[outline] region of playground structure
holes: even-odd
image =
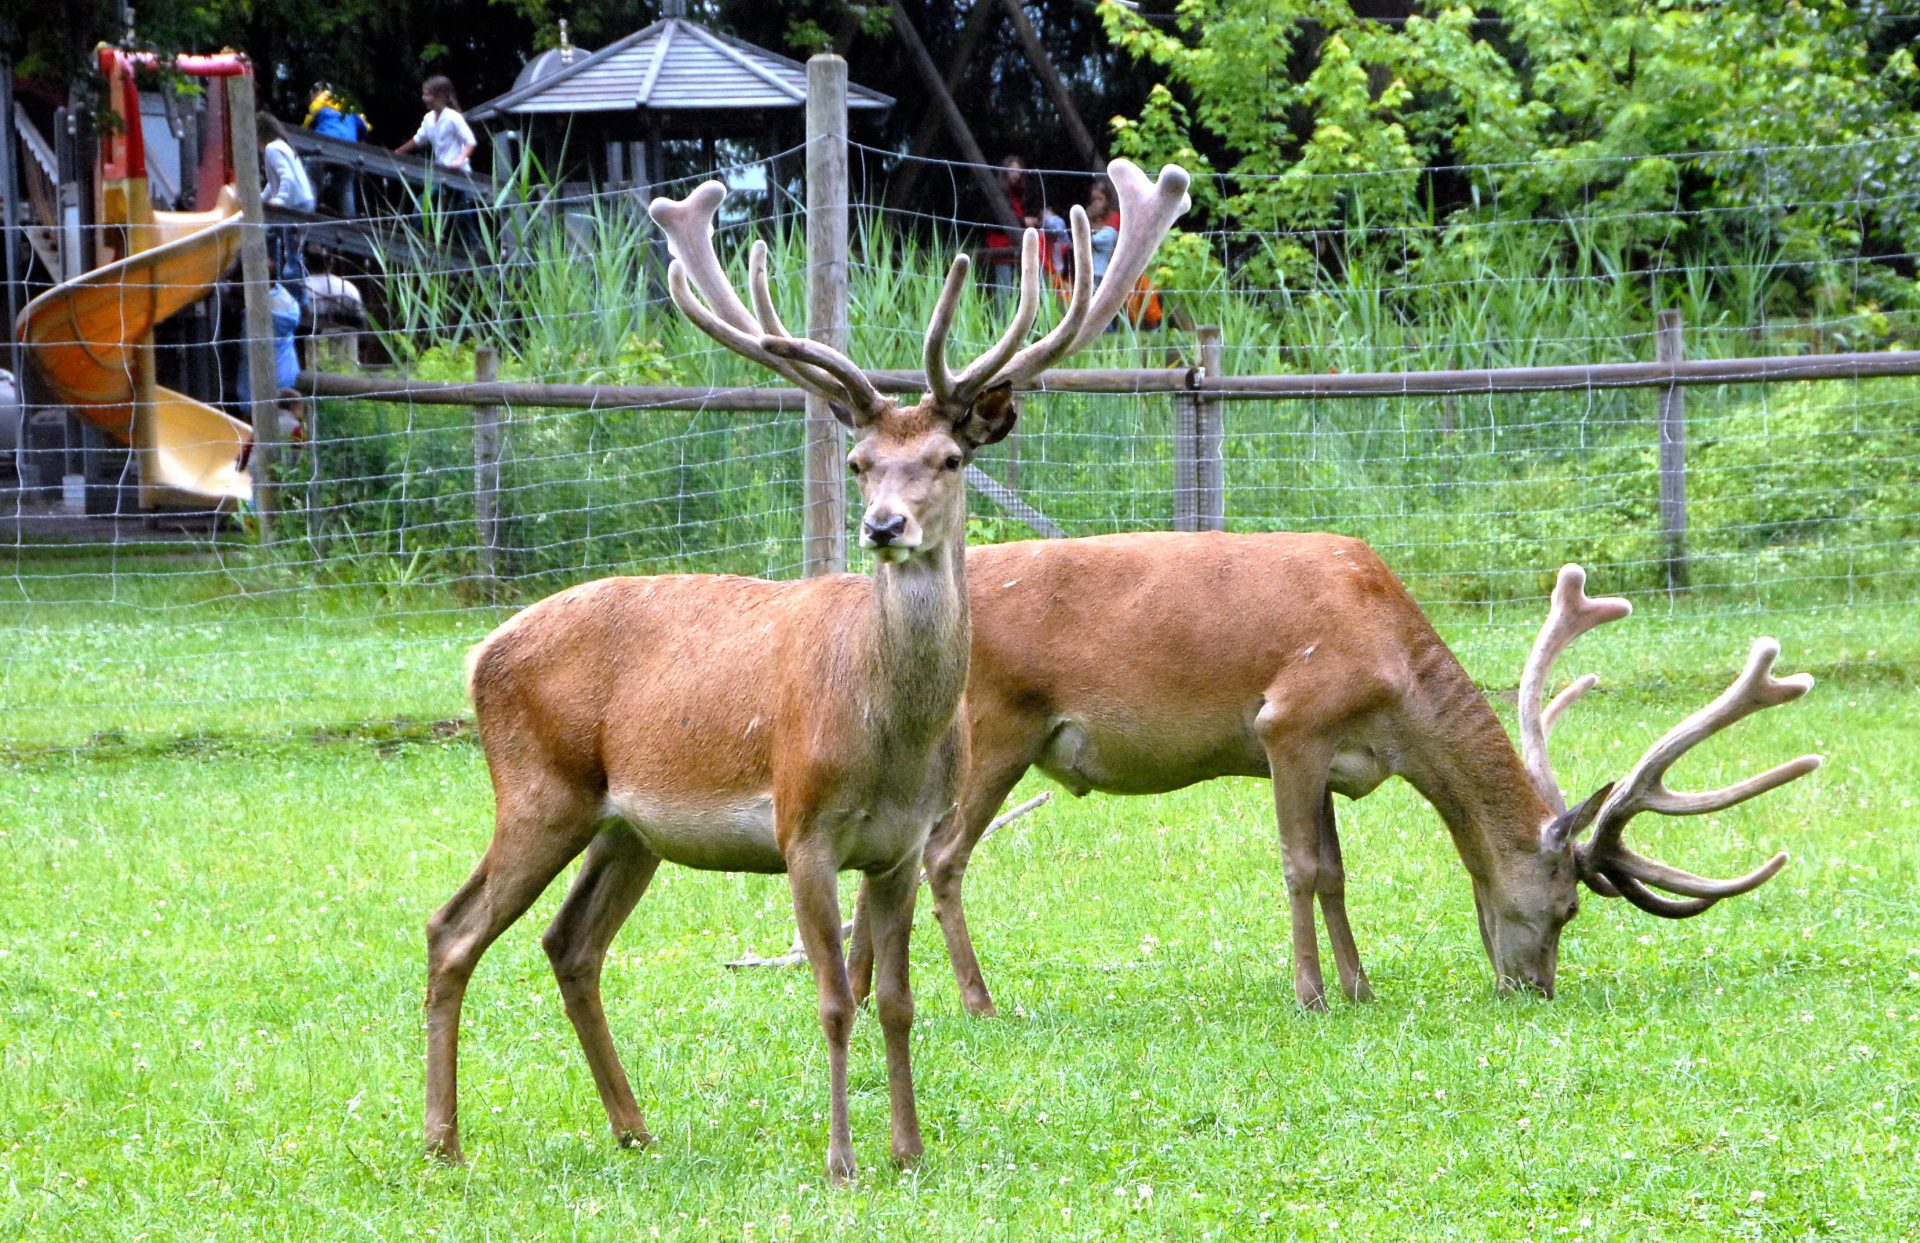
[[[155,327],[206,297],[238,258],[242,229],[232,154],[224,141],[207,143],[195,168],[179,168],[176,198],[210,202],[203,210],[165,210],[154,207],[137,72],[157,68],[155,57],[104,46],[98,52],[111,122],[102,128],[94,168],[92,268],[57,283],[26,305],[14,328],[36,368],[46,398],[133,451],[140,509],[183,506],[197,509],[250,498],[251,484],[243,463],[252,439],[249,426],[204,402],[157,383],[154,335]],[[224,121],[227,80],[253,72],[243,55],[225,53],[173,58],[169,67],[205,82],[209,109]]]

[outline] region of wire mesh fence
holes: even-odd
[[[800,572],[803,492],[798,410],[735,410],[778,384],[692,330],[664,297],[661,255],[636,190],[579,191],[512,181],[486,201],[429,199],[363,222],[373,257],[285,283],[309,305],[298,332],[309,370],[362,377],[360,395],[287,401],[293,443],[278,453],[272,538],[258,540],[246,503],[192,523],[126,511],[139,456],[31,404],[17,426],[0,580],[0,746],[28,750],[118,739],[168,742],[454,718],[463,712],[459,654],[510,608],[568,583],[609,573],[730,572],[785,577]],[[1652,596],[1685,615],[1794,615],[1914,599],[1919,380],[1883,377],[1690,388],[1685,404],[1687,592],[1671,595],[1672,534],[1662,519],[1659,391],[1582,385],[1546,390],[1221,402],[1221,525],[1230,530],[1336,530],[1369,539],[1435,614],[1527,629],[1558,565],[1581,560],[1600,590]],[[1348,219],[1260,234],[1188,228],[1156,273],[1160,323],[1122,321],[1071,365],[1180,376],[1199,365],[1194,326],[1219,325],[1223,372],[1238,377],[1652,361],[1656,311],[1680,311],[1688,359],[1899,350],[1916,341],[1911,257],[1834,223],[1911,213],[1912,186],[1795,182],[1792,154],[1747,151],[1690,156],[1702,175],[1735,161],[1768,164],[1746,206],[1506,218],[1497,205],[1439,220],[1402,174],[1353,177]],[[977,463],[1017,506],[975,494],[973,542],[1030,538],[1039,524],[1074,536],[1172,526],[1181,466],[1174,428],[1181,392],[1033,393],[1016,434]],[[929,163],[920,185],[951,187],[941,211],[887,206],[884,179],[898,157],[856,147],[850,354],[871,369],[913,369],[949,255],[991,233],[958,166]],[[774,296],[787,323],[800,324],[807,267],[798,187],[764,170],[796,165],[783,159],[710,170],[741,188],[720,221],[719,244],[742,286],[748,242],[769,241]],[[160,382],[234,414],[242,347],[236,293],[223,284],[157,330],[150,353]],[[472,381],[484,350],[511,383],[600,386],[612,396],[582,408],[500,401],[476,454],[475,408],[410,397],[405,381]],[[1009,272],[990,248],[951,335],[956,356],[987,348],[1012,312]],[[1029,190],[1043,224],[1090,197],[1089,174],[1043,169]],[[314,313],[324,277],[348,283],[364,318]],[[76,472],[107,514],[56,521]],[[703,409],[630,396],[647,385],[710,391]],[[85,332],[41,335],[39,353],[96,346]],[[682,195],[693,179],[649,190]]]

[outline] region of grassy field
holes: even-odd
[[[1608,678],[1556,738],[1563,777],[1579,789],[1617,775],[1649,739],[1719,689],[1756,631],[1780,635],[1783,672],[1813,668],[1822,682],[1806,700],[1748,721],[1688,759],[1677,781],[1704,786],[1813,749],[1831,757],[1826,769],[1755,804],[1701,820],[1635,824],[1645,849],[1710,874],[1740,871],[1782,846],[1796,859],[1779,881],[1678,925],[1591,897],[1564,940],[1558,1000],[1496,999],[1474,926],[1468,883],[1436,817],[1398,782],[1342,810],[1355,925],[1380,1001],[1306,1016],[1292,1002],[1281,878],[1264,784],[1229,781],[1154,799],[1059,799],[982,847],[968,890],[974,926],[1002,1019],[965,1018],[924,903],[915,944],[917,1069],[928,1159],[909,1175],[885,1164],[885,1092],[877,1023],[856,1025],[852,1109],[862,1180],[845,1193],[823,1187],[825,1063],[804,971],[727,972],[722,959],[785,946],[791,924],[783,880],[665,871],[615,948],[606,980],[610,1019],[658,1142],[643,1154],[614,1147],[537,941],[560,886],[492,950],[469,992],[462,1069],[469,1169],[439,1169],[419,1156],[424,920],[471,868],[486,840],[490,798],[478,749],[390,719],[458,714],[459,648],[484,618],[444,614],[421,636],[393,628],[328,648],[309,617],[281,633],[300,660],[257,684],[237,668],[201,708],[168,704],[179,683],[88,684],[10,685],[10,703],[52,696],[40,740],[84,741],[85,703],[118,702],[133,732],[45,754],[17,745],[0,773],[0,1237],[91,1239],[781,1237],[1898,1238],[1920,1233],[1920,862],[1916,650],[1905,610],[1886,607],[1788,616],[1642,617],[1588,641],[1566,664]],[[1472,672],[1492,688],[1512,687],[1530,631],[1518,614],[1446,625]],[[178,617],[88,631],[102,648],[138,650]],[[274,634],[272,595],[227,620],[248,635]]]

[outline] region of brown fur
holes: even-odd
[[[967,554],[974,642],[967,701],[972,757],[959,812],[936,830],[927,850],[929,883],[964,999],[975,1013],[992,1011],[966,925],[960,889],[971,850],[1014,784],[1034,765],[1076,792],[1152,793],[1231,775],[1272,776],[1294,929],[1295,987],[1303,1005],[1324,1005],[1313,905],[1320,902],[1343,987],[1354,998],[1370,992],[1344,912],[1344,879],[1329,792],[1360,798],[1388,776],[1406,777],[1439,810],[1475,883],[1484,918],[1538,920],[1555,937],[1572,905],[1572,863],[1542,853],[1540,831],[1552,819],[1490,707],[1392,572],[1363,541],[1327,534],[1148,534],[982,546]],[[1495,959],[1500,979],[1551,988],[1551,965]]]
[[[644,1143],[649,1135],[608,1033],[598,985],[606,948],[664,860],[698,868],[788,873],[819,996],[832,1084],[828,1175],[842,1181],[855,1169],[846,1114],[846,1051],[855,1006],[840,947],[837,872],[860,869],[863,901],[874,913],[875,1001],[886,1042],[894,1159],[909,1163],[922,1151],[907,1048],[912,1017],[906,949],[923,845],[932,826],[954,808],[965,761],[959,708],[970,653],[964,553],[964,459],[1011,428],[1016,411],[1004,386],[959,413],[887,406],[859,420],[852,460],[860,471],[867,534],[887,559],[875,572],[782,583],[730,576],[613,577],[559,592],[509,620],[469,655],[468,683],[496,797],[495,836],[476,871],[429,923],[427,1145],[459,1160],[456,1071],[460,1000],[479,956],[574,856],[587,858],[544,941],[611,1124],[623,1142]]]
[[[855,1172],[847,1115],[847,1047],[855,1005],[842,953],[837,872],[862,869],[875,1006],[885,1039],[893,1159],[907,1164],[922,1152],[908,1053],[912,1015],[907,949],[923,848],[934,821],[951,814],[965,769],[964,693],[970,646],[965,567],[965,465],[973,452],[1006,436],[1018,415],[1011,389],[1062,360],[1106,323],[1187,201],[1187,173],[1169,165],[1155,185],[1127,161],[1111,166],[1132,220],[1097,293],[1092,289],[1088,221],[1076,210],[1072,233],[1078,273],[1068,311],[1042,339],[1021,348],[1038,306],[1039,234],[1024,237],[1020,301],[1002,338],[956,376],[947,367],[946,338],[969,266],[964,255],[951,266],[925,340],[929,396],[902,410],[837,348],[786,332],[773,308],[763,242],[748,259],[753,311],[736,294],[713,248],[713,221],[726,187],[708,181],[682,200],[654,199],[648,212],[669,238],[668,288],[681,312],[719,343],[799,384],[856,433],[849,459],[865,502],[861,543],[878,551],[875,575],[781,585],[721,576],[607,580],[558,594],[505,625],[471,657],[469,681],[496,795],[495,835],[477,870],[428,924],[428,1040],[425,1137],[430,1151],[458,1160],[457,1049],[461,999],[479,955],[583,848],[587,858],[544,942],[615,1135],[638,1144],[648,1135],[607,1029],[598,982],[605,951],[664,858],[696,867],[787,872],[827,1044],[830,1087],[828,1179],[843,1182]]]

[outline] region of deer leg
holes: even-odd
[[[962,884],[971,855],[994,815],[1027,769],[1026,759],[994,765],[979,762],[988,758],[978,752],[959,806],[935,827],[926,846],[926,871],[937,920],[940,925],[965,1008],[976,1017],[992,1017],[996,1012],[973,946],[963,904]]]
[[[910,1064],[910,1037],[914,1008],[909,979],[909,940],[919,880],[920,861],[916,853],[885,874],[867,874],[863,884],[874,952],[874,1000],[885,1043],[891,1126],[891,1154],[895,1164],[903,1168],[914,1164],[923,1153]]]
[[[847,1065],[849,1041],[855,1007],[843,957],[836,860],[817,850],[791,850],[787,862],[798,927],[816,983],[820,1021],[827,1043],[830,1080],[830,1128],[826,1171],[829,1182],[839,1186],[853,1179],[856,1167],[850,1136],[847,1101]]]
[[[1346,911],[1344,891],[1345,875],[1334,810],[1332,791],[1324,793],[1320,816],[1320,849],[1317,873],[1317,895],[1329,942],[1333,952],[1343,993],[1352,1001],[1371,1001],[1373,993],[1362,967]]]
[[[458,1131],[457,1094],[458,1027],[464,992],[478,961],[490,944],[530,906],[560,870],[583,849],[594,832],[595,812],[572,789],[557,782],[543,790],[533,790],[497,810],[495,835],[476,870],[427,924],[427,1052],[424,1139],[429,1152],[453,1164],[463,1160]]]
[[[868,891],[864,878],[857,891],[850,936],[847,943],[847,965],[852,993],[857,1005],[864,1004],[872,989],[874,966],[874,951],[868,911]]]
[[[566,1010],[581,1044],[614,1135],[622,1146],[643,1146],[652,1141],[609,1032],[602,1002],[601,972],[610,943],[645,892],[661,861],[628,825],[615,823],[602,829],[587,848],[583,865],[558,913],[542,938],[555,974]]]
[[[1326,1006],[1313,904],[1320,886],[1323,802],[1331,754],[1325,746],[1307,737],[1298,738],[1271,727],[1262,730],[1270,767],[1289,908],[1295,991],[1299,1004],[1310,1010],[1324,1010]]]

